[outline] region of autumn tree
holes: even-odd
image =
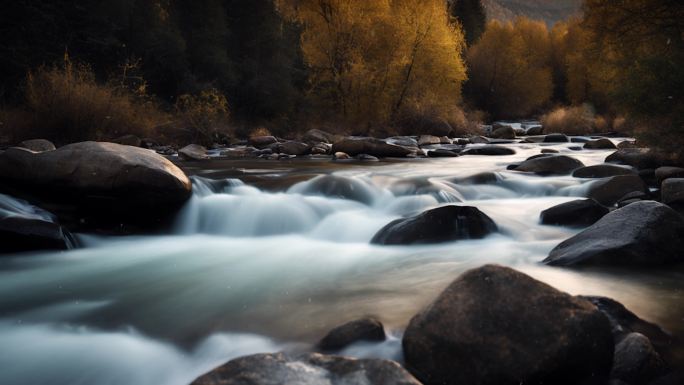
[[[553,92],[551,65],[551,48],[549,34],[545,23],[518,17],[514,22],[503,23],[496,21],[490,22],[480,40],[468,50],[467,59],[469,66],[469,81],[467,85],[467,96],[475,106],[488,112],[495,118],[508,118],[525,117],[548,102]]]

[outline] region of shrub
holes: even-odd
[[[88,66],[73,63],[67,58],[62,66],[42,67],[28,74],[24,89],[24,114],[16,113],[21,119],[10,122],[11,126],[6,128],[12,134],[15,141],[31,138],[45,138],[60,143],[88,140],[104,140],[111,139],[127,134],[133,134],[141,137],[150,136],[155,128],[169,118],[152,102],[134,95],[128,91],[111,85],[99,84]]]
[[[595,132],[595,118],[593,110],[587,105],[582,106],[568,107],[559,107],[544,115],[540,119],[546,133],[554,132],[572,135],[581,135]]]
[[[222,93],[215,89],[203,90],[197,95],[184,94],[179,97],[175,105],[175,110],[179,120],[181,136],[184,140],[199,144],[210,145],[214,143],[223,143],[227,142],[230,135],[229,125],[228,127],[229,109],[227,99]]]

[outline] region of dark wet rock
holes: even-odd
[[[515,130],[511,126],[496,124],[492,127],[492,131],[490,135],[491,138],[500,139],[515,139],[516,135]]]
[[[56,222],[56,217],[44,210],[30,205],[25,201],[15,199],[0,193],[0,254],[42,250],[66,250],[73,244],[73,238],[70,233]]]
[[[195,144],[191,144],[181,148],[178,152],[178,154],[181,159],[188,160],[205,160],[210,158],[207,153],[207,149],[203,146]]]
[[[684,369],[680,368],[679,369],[657,379],[651,382],[649,385],[679,385],[684,384]]]
[[[559,134],[555,133],[557,134],[549,134],[545,136],[543,142],[546,143],[566,143],[570,142],[570,139],[564,134]]]
[[[609,209],[592,199],[585,199],[583,200],[576,200],[568,202],[552,207],[541,212],[540,219],[542,224],[567,226],[584,227],[589,226],[593,224],[604,216],[609,213]]]
[[[371,240],[372,244],[395,245],[422,244],[447,242],[466,239],[479,239],[497,231],[497,227],[493,220],[475,207],[450,205],[429,210],[412,217],[398,219],[390,223],[377,232]]]
[[[616,345],[615,350],[613,367],[610,375],[611,379],[617,379],[633,385],[647,385],[653,380],[664,375],[669,371],[666,363],[656,351],[648,338],[640,333],[631,333],[626,336]]]
[[[458,157],[459,153],[454,151],[443,149],[434,149],[436,150],[431,150],[427,152],[427,156],[430,157],[434,158],[445,157]]]
[[[656,169],[662,166],[669,165],[670,162],[665,155],[654,150],[646,148],[628,148],[626,149],[620,149],[607,157],[604,162],[613,163],[619,163],[629,165],[639,169]]]
[[[552,156],[556,155],[555,154],[549,153],[540,153],[542,154],[537,154],[529,157],[525,160],[527,161],[535,159],[547,157]]]
[[[451,384],[512,385],[523,384],[577,384],[590,379],[604,384],[611,366],[614,346],[609,321],[592,303],[581,298],[571,296],[510,268],[492,265],[488,265],[466,272],[453,282],[433,303],[412,319],[403,337],[404,354],[407,368],[426,385]]]
[[[125,135],[120,137],[113,140],[111,141],[114,143],[136,147],[141,147],[143,143],[143,142],[139,137],[135,135],[129,134],[130,135]],[[145,148],[150,148],[146,146],[145,146]]]
[[[376,157],[368,154],[360,154],[356,156],[356,158],[357,160],[365,162],[377,162],[380,160]]]
[[[586,143],[591,141],[591,139],[584,137],[571,137],[570,140],[571,143]]]
[[[355,156],[359,154],[367,154],[379,157],[406,157],[412,151],[403,147],[387,143],[381,140],[373,138],[365,138],[349,137],[337,142],[333,144],[332,152],[344,152],[351,156]]]
[[[660,167],[655,170],[655,177],[658,183],[660,183],[665,180],[671,178],[684,178],[684,168],[676,167]]]
[[[623,207],[609,213],[596,223],[578,234],[566,240],[554,248],[543,262],[550,265],[562,266],[583,265],[623,265],[656,266],[680,262],[684,261],[684,219],[670,207],[654,201],[641,201]]]
[[[268,146],[278,142],[278,140],[273,136],[253,136],[248,139],[248,143],[253,146],[257,148],[264,148]]]
[[[318,348],[325,351],[333,351],[340,350],[354,343],[362,341],[384,341],[386,338],[384,328],[381,322],[373,318],[364,318],[348,322],[333,329],[317,344]]]
[[[615,149],[617,148],[615,144],[609,139],[605,138],[600,138],[602,139],[593,140],[589,141],[584,144],[584,148],[587,149]]]
[[[462,152],[462,155],[479,155],[494,156],[513,155],[516,153],[513,149],[506,147],[494,145],[486,145],[484,146],[467,148],[466,150]]]
[[[543,154],[555,154],[559,153],[559,151],[555,149],[545,148],[547,149],[542,149],[541,152]]]
[[[314,144],[319,143],[333,143],[334,139],[335,139],[335,135],[325,131],[317,129],[308,130],[303,136],[302,139],[305,142]]]
[[[588,189],[587,197],[592,198],[604,205],[608,206],[612,206],[628,193],[635,192],[639,192],[648,193],[648,187],[640,177],[635,175],[619,175],[600,179],[592,182]]]
[[[626,141],[621,141],[621,142],[617,144],[617,148],[620,149],[628,149],[639,148],[635,141],[625,140]]]
[[[418,147],[418,141],[415,139],[411,137],[407,136],[394,136],[396,137],[391,137],[386,139],[386,143],[407,147]]]
[[[301,193],[309,195],[322,195],[330,197],[352,200],[367,204],[373,202],[373,196],[370,190],[362,181],[352,178],[333,175],[322,175],[308,181]]]
[[[647,185],[653,187],[658,187],[660,186],[656,179],[655,170],[656,169],[642,169],[638,171],[638,174]]]
[[[291,384],[314,385],[348,385],[353,384],[376,385],[421,385],[415,378],[397,363],[393,361],[374,359],[357,359],[313,353],[294,355],[290,355],[283,353],[260,354],[237,358],[196,379],[191,385],[276,385]]]
[[[452,179],[452,182],[458,184],[467,184],[471,185],[486,184],[497,184],[500,178],[498,174],[494,172],[484,172],[476,174],[466,177],[460,178],[456,178]]]
[[[55,145],[52,142],[45,139],[34,139],[30,140],[22,141],[19,145],[19,147],[25,148],[35,152],[40,152],[51,151],[56,149]]]
[[[261,155],[273,153],[271,149],[267,149],[259,150],[253,147],[232,147],[221,151],[220,155],[227,158],[236,159],[249,158],[253,157],[255,158]]]
[[[541,135],[542,136],[529,136],[523,139],[522,142],[523,143],[544,143],[545,136]]]
[[[544,131],[542,126],[531,126],[533,127],[529,127],[526,131],[526,135],[534,136],[541,135],[543,134],[543,130]]]
[[[513,170],[518,169],[516,168],[520,166],[520,163],[512,163],[514,164],[509,164],[506,168],[506,170]]]
[[[563,155],[550,155],[527,160],[518,166],[515,171],[530,172],[540,175],[559,175],[570,174],[572,171],[584,166],[582,162],[574,158]]]
[[[423,146],[430,145],[441,144],[441,140],[439,137],[431,135],[422,135],[418,138],[417,142],[419,146]]]
[[[623,207],[629,204],[644,200],[649,200],[650,198],[649,194],[641,191],[635,191],[628,193],[617,201],[618,208]]]
[[[578,169],[573,172],[572,176],[580,178],[602,178],[621,175],[637,175],[637,173],[634,169],[627,167],[615,165],[613,164],[605,163],[603,164],[595,165],[583,167]]]
[[[582,151],[582,147],[576,146],[571,146],[566,148],[570,149],[568,150],[575,151]]]
[[[669,178],[662,182],[661,191],[661,201],[666,204],[671,205],[676,204],[680,204],[680,205],[684,203],[684,178]]]
[[[283,154],[300,156],[310,154],[311,152],[311,147],[307,144],[302,142],[292,141],[287,141],[278,143],[278,152]]]

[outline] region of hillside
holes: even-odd
[[[580,12],[582,0],[482,0],[487,12],[489,19],[510,20],[518,16],[526,16],[535,19],[544,19],[550,26],[558,21],[566,18]]]

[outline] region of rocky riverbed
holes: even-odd
[[[227,148],[205,149],[197,145],[161,153],[125,145],[89,142],[56,149],[39,140],[0,152],[0,238],[3,246],[0,261],[0,368],[0,384],[243,384],[307,383],[436,384],[679,384],[684,363],[684,257],[683,170],[655,151],[635,147],[628,138],[542,135],[534,124],[514,124],[468,138],[398,137],[384,139],[341,137],[313,130],[295,142],[262,136]]]

